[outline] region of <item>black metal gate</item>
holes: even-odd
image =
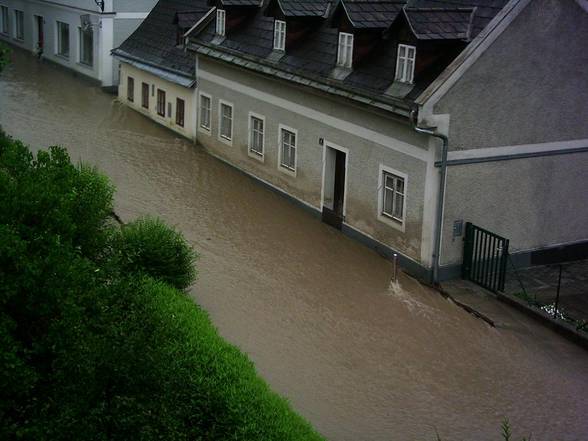
[[[468,222],[466,225],[464,248],[464,255],[462,269],[462,278],[470,280],[493,292],[504,291],[506,267],[508,255],[509,240],[495,234]]]

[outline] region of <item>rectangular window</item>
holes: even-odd
[[[274,22],[274,42],[273,47],[275,50],[279,50],[283,51],[285,50],[286,30],[286,21],[276,20]]]
[[[226,35],[225,34],[226,12],[226,11],[221,9],[217,9],[216,20],[216,34],[222,36]]]
[[[416,47],[402,44],[399,44],[398,49],[395,79],[400,82],[411,83],[413,82],[414,72],[416,53]]]
[[[219,114],[219,132],[220,138],[228,141],[232,141],[233,127],[233,106],[227,103],[220,101]]]
[[[176,124],[182,127],[184,127],[184,122],[185,104],[183,99],[177,98],[176,101]]]
[[[87,30],[83,30],[82,28],[79,28],[79,62],[88,66],[93,66],[93,31],[91,28]]]
[[[64,57],[69,57],[70,46],[69,31],[69,25],[65,23],[57,21],[57,54]]]
[[[127,98],[129,102],[134,102],[134,78],[129,76],[127,80]]]
[[[211,97],[203,94],[200,94],[200,119],[199,123],[200,127],[206,131],[210,131],[211,127],[210,123],[211,121]]]
[[[160,116],[165,117],[165,113],[166,95],[165,91],[158,89],[157,92],[157,114]]]
[[[353,46],[354,38],[353,34],[345,33],[339,33],[338,56],[337,64],[340,66],[350,68],[352,67],[353,55]]]
[[[292,171],[296,171],[296,134],[294,131],[282,128],[280,130],[280,165],[285,168]]]
[[[382,202],[382,214],[403,223],[404,217],[405,191],[405,179],[391,173],[384,171],[382,177],[383,181]]]
[[[263,157],[264,151],[264,118],[258,115],[250,114],[249,129],[249,151]]]
[[[4,34],[9,34],[9,12],[8,7],[4,6],[0,6],[0,32]]]
[[[24,15],[23,11],[16,10],[14,11],[15,15],[15,39],[23,41],[24,39]]]
[[[148,109],[149,107],[149,86],[148,84],[143,82],[142,85],[142,107]]]

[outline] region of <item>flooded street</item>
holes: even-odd
[[[261,375],[325,436],[332,441],[436,440],[436,431],[443,440],[498,440],[501,420],[507,415],[517,436],[533,435],[533,441],[584,441],[588,439],[588,353],[527,318],[505,308],[516,326],[496,330],[408,277],[401,277],[401,290],[389,289],[392,265],[367,248],[343,235],[204,151],[121,104],[112,96],[68,72],[17,51],[13,63],[0,75],[0,125],[10,134],[38,149],[55,143],[65,146],[74,160],[82,160],[98,166],[117,185],[116,210],[125,221],[147,214],[158,215],[182,231],[199,253],[198,280],[191,292],[196,302],[209,312],[220,333],[250,356]]]

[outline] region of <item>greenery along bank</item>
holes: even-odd
[[[113,188],[105,177],[87,166],[74,167],[64,149],[53,147],[34,156],[27,147],[0,132],[0,373],[0,439],[65,440],[315,440],[323,439],[258,377],[251,362],[233,346],[221,339],[207,316],[182,290],[192,284],[194,254],[181,235],[155,219],[144,219],[122,227],[111,219]]]

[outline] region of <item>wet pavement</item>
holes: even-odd
[[[522,315],[511,311],[511,326],[496,329],[404,275],[398,288],[390,285],[391,264],[372,251],[346,237],[234,169],[208,155],[202,148],[177,136],[121,104],[85,80],[17,51],[12,65],[0,76],[0,123],[6,131],[37,149],[52,144],[65,145],[73,159],[95,164],[117,184],[116,210],[125,221],[147,214],[157,215],[181,230],[200,253],[199,278],[191,292],[196,302],[205,308],[223,336],[249,354],[261,375],[324,435],[332,441],[434,440],[436,431],[444,440],[498,440],[500,421],[507,415],[517,436],[532,434],[535,441],[578,441],[588,439],[588,353]]]

